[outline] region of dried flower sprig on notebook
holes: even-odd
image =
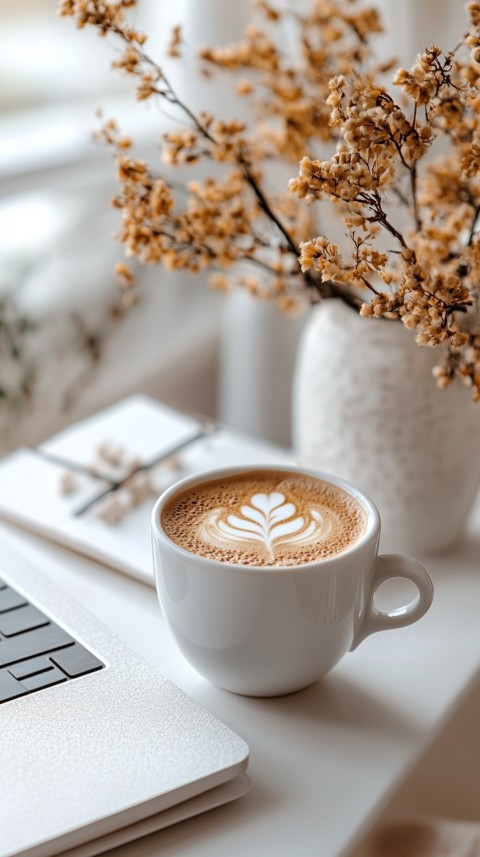
[[[64,430],[41,445],[36,451],[26,448],[18,450],[0,462],[0,517],[152,585],[153,577],[150,542],[150,517],[155,497],[150,494],[150,483],[156,496],[178,479],[200,471],[234,464],[287,463],[290,457],[281,449],[237,434],[209,422],[205,425],[198,420],[175,411],[149,398],[137,395],[128,398]],[[137,471],[137,478],[147,476],[148,492],[144,482],[135,487],[135,503],[122,486],[112,490],[127,474],[120,474],[121,461],[130,462],[135,458],[145,469]],[[122,518],[112,527],[98,516],[104,500],[120,498],[119,509],[115,501],[110,511],[112,519]],[[77,491],[61,494],[61,483],[68,471],[77,483]],[[100,445],[102,454],[100,463],[95,455]],[[83,508],[84,514],[74,514]],[[111,440],[105,448],[105,439]]]
[[[31,448],[33,453],[50,462],[66,468],[60,474],[58,481],[58,490],[61,495],[71,497],[80,488],[79,475],[99,480],[107,486],[81,505],[71,510],[73,516],[80,517],[93,509],[98,518],[109,524],[118,524],[129,511],[145,502],[150,497],[155,497],[158,493],[158,489],[152,477],[154,470],[160,466],[176,467],[179,463],[181,453],[193,444],[206,439],[219,428],[213,420],[198,417],[198,429],[194,434],[171,445],[147,461],[142,461],[139,457],[112,440],[103,440],[92,450],[93,454],[92,461],[85,465],[65,459],[40,447]],[[105,472],[105,464],[109,467],[110,473]]]

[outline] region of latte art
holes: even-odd
[[[163,530],[176,544],[190,552],[224,562],[249,566],[285,566],[302,564],[333,556],[347,549],[358,540],[366,529],[367,514],[363,506],[345,491],[330,483],[306,474],[277,470],[254,470],[220,479],[207,480],[191,486],[173,496],[160,513]]]
[[[263,544],[270,558],[275,559],[275,545],[300,543],[304,545],[326,538],[331,530],[331,523],[318,511],[313,509],[306,515],[296,516],[296,506],[287,500],[282,492],[273,492],[269,494],[259,493],[251,497],[250,504],[241,506],[241,517],[231,514],[225,514],[224,510],[215,510],[208,515],[204,525],[203,534],[206,541],[223,542],[227,545],[231,543],[243,543],[251,541]]]

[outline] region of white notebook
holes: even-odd
[[[107,482],[88,476],[76,476],[78,483],[75,492],[66,496],[60,492],[60,481],[68,468],[44,456],[50,456],[88,467],[94,459],[99,446],[105,443],[122,448],[132,457],[146,464],[162,454],[198,435],[200,423],[147,397],[138,395],[130,397],[60,432],[35,450],[22,448],[0,462],[0,516],[75,551],[149,584],[154,585],[150,541],[150,516],[155,500],[154,495],[137,507],[130,510],[120,522],[114,525],[106,523],[97,516],[98,505],[78,518],[74,513],[108,486]],[[209,436],[186,446],[178,456],[175,465],[160,465],[152,470],[152,479],[158,494],[176,480],[200,471],[237,464],[289,463],[290,458],[287,451],[222,428]],[[101,473],[114,478],[115,473],[102,461]]]

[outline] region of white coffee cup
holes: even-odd
[[[282,695],[306,687],[329,672],[347,652],[354,650],[362,640],[374,632],[407,626],[421,618],[430,607],[433,597],[433,584],[425,568],[414,559],[396,554],[377,556],[381,519],[375,505],[357,488],[334,476],[296,467],[249,466],[210,471],[185,479],[166,490],[156,503],[152,515],[153,556],[158,597],[170,629],[182,653],[197,671],[217,686],[241,694],[256,696]],[[340,554],[295,566],[250,566],[219,561],[185,550],[166,535],[161,522],[162,510],[175,495],[203,482],[225,478],[254,470],[291,472],[316,477],[342,489],[358,501],[367,513],[366,529],[359,539]],[[375,593],[384,582],[393,578],[406,578],[417,587],[417,595],[410,604],[387,612],[378,609],[374,603]]]

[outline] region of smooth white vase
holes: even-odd
[[[382,550],[424,552],[445,549],[460,540],[480,482],[480,406],[470,400],[468,390],[457,382],[446,390],[438,390],[432,377],[432,369],[439,359],[438,350],[417,347],[410,332],[394,321],[364,319],[339,300],[328,300],[312,311],[303,331],[298,353],[293,386],[293,437],[299,463],[349,479],[367,493],[379,508],[382,520]]]
[[[220,352],[217,412],[221,422],[237,430],[286,446],[291,444],[291,391],[296,354],[304,317],[290,318],[269,302],[252,297],[244,289],[238,289],[226,297],[220,332]]]

